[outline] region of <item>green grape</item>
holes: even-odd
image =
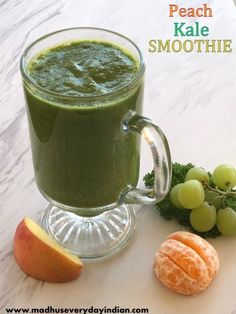
[[[209,182],[209,176],[208,174],[203,168],[199,167],[192,167],[187,173],[185,177],[185,181],[192,180],[197,180],[201,182]]]
[[[220,196],[217,192],[209,190],[205,192],[205,201],[210,203],[215,206],[216,209],[218,209],[222,208],[222,199],[218,197]]]
[[[216,223],[216,208],[212,205],[207,202],[204,202],[201,206],[197,208],[192,210],[190,214],[190,222],[192,226],[196,231],[200,232],[204,232],[208,231],[212,229]]]
[[[217,214],[217,220],[216,224],[218,229],[221,233],[223,235],[228,236],[232,235],[236,235],[236,213],[232,208],[228,207],[219,210]]]
[[[176,185],[172,188],[172,189],[170,193],[170,200],[171,202],[176,208],[183,209],[183,207],[180,203],[178,197],[178,193],[179,189],[183,186],[183,183],[181,183]]]
[[[233,188],[236,184],[236,173],[235,168],[229,165],[226,165],[222,164],[224,165],[219,165],[213,172],[213,181],[216,186],[223,190],[229,190]]]
[[[203,203],[205,194],[204,195],[204,190],[201,183],[199,181],[195,180],[189,180],[184,183],[181,187],[178,192],[178,199],[181,205],[185,208],[189,209],[193,209],[198,207]]]

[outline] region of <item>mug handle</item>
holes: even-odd
[[[128,186],[127,190],[123,193],[122,198],[123,202],[129,204],[154,204],[164,199],[167,194],[169,190],[171,185],[172,171],[172,167],[171,156],[169,146],[166,137],[160,128],[156,125],[149,119],[139,115],[133,112],[129,112],[126,116],[123,122],[123,130],[126,132],[133,132],[142,135],[148,144],[151,150],[154,166],[154,174],[155,176],[153,189],[139,189],[132,186]]]

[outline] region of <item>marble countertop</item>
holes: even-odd
[[[149,54],[148,49],[148,41],[152,38],[167,38],[171,36],[173,23],[168,17],[167,9],[170,1],[140,0],[77,0],[39,0],[35,1],[19,0],[0,0],[0,161],[0,314],[5,313],[6,307],[46,307],[50,305],[57,307],[110,307],[115,306],[132,308],[137,307],[147,307],[150,314],[176,314],[180,313],[225,314],[236,313],[236,237],[228,238],[220,237],[210,241],[218,251],[221,265],[219,273],[210,287],[197,297],[186,297],[172,293],[157,281],[153,272],[153,257],[156,250],[169,233],[182,229],[175,221],[164,221],[155,208],[150,206],[136,207],[137,216],[136,233],[128,247],[118,254],[107,260],[88,264],[78,280],[65,284],[51,284],[38,281],[26,276],[19,268],[12,255],[12,241],[16,226],[23,217],[29,216],[38,221],[46,202],[37,190],[34,180],[26,115],[19,68],[19,59],[25,47],[41,35],[58,29],[76,26],[93,26],[107,28],[124,34],[134,40],[143,51],[147,63],[144,113],[155,121],[167,135],[171,148],[173,161],[192,162],[211,170],[220,163],[228,163],[236,165],[235,119],[236,115],[236,51],[228,54],[198,54],[194,53],[168,54]],[[236,40],[236,9],[232,0],[191,0],[192,7],[202,3],[209,3],[214,10],[214,17],[204,22],[211,28],[211,38],[224,38]],[[153,167],[147,146],[142,146],[141,177]],[[171,2],[186,6],[190,1],[174,0]]]

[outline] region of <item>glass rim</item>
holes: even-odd
[[[62,99],[67,100],[65,99],[72,100],[92,100],[90,101],[98,100],[116,95],[121,94],[124,90],[129,89],[136,84],[143,75],[145,69],[145,65],[142,53],[138,46],[129,38],[117,32],[102,28],[92,27],[73,27],[71,28],[66,28],[62,29],[52,32],[46,34],[46,35],[42,36],[35,40],[29,45],[25,49],[20,59],[20,69],[22,77],[29,83],[33,85],[33,87],[42,92],[53,97]],[[35,46],[36,44],[49,37],[66,31],[72,31],[74,30],[89,30],[100,31],[108,33],[115,35],[124,39],[133,45],[138,52],[139,57],[140,61],[139,67],[137,72],[134,76],[131,81],[113,91],[104,94],[96,95],[83,96],[73,95],[63,95],[63,94],[51,91],[37,84],[27,72],[26,59],[27,55],[31,48]]]

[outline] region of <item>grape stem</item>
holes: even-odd
[[[222,199],[222,204],[224,208],[226,206],[225,201],[225,197],[229,196],[233,196],[236,197],[236,191],[225,191],[225,192],[220,190],[216,187],[214,188],[210,186],[207,182],[203,182],[203,184],[206,189],[206,190],[210,190],[219,194],[220,196],[218,197]]]

